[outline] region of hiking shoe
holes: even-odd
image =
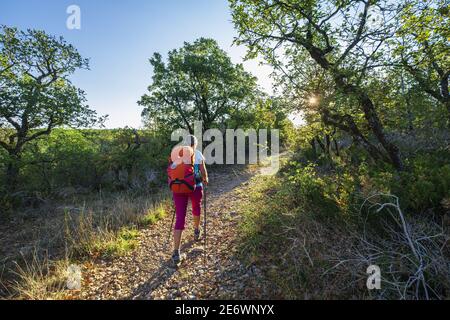
[[[172,256],[172,261],[174,265],[179,265],[181,263],[182,259],[182,258],[179,251],[178,250],[174,251],[174,252]]]
[[[194,241],[196,241],[196,242],[200,241],[200,233],[201,235],[200,229],[196,229],[195,231],[194,229]]]

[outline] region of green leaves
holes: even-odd
[[[448,112],[450,112],[450,99],[448,86],[450,71],[450,47],[449,43],[450,39],[450,21],[448,13],[448,3],[444,0],[416,0],[410,1],[403,11],[401,17],[401,26],[397,33],[396,46],[394,52],[395,56],[404,67],[407,72],[412,76],[420,86],[420,89],[447,106]]]
[[[2,87],[2,94],[0,98],[0,122],[5,122],[5,117],[14,117],[19,121],[22,114],[26,114],[41,124],[50,120],[42,118],[43,114],[52,114],[50,105],[58,105],[58,95],[66,95],[70,91],[74,96],[79,94],[74,90],[70,90],[70,84],[66,78],[76,69],[87,67],[87,61],[82,59],[74,48],[63,41],[50,36],[41,31],[30,30],[25,33],[12,28],[4,27],[0,30],[0,54],[2,65],[9,67],[8,72],[0,73],[0,83]],[[68,109],[78,107],[75,105],[65,105]],[[73,101],[66,96],[65,102]],[[83,97],[72,97],[79,101]],[[11,106],[7,110],[6,106]]]
[[[169,128],[186,128],[191,130],[195,120],[202,120],[205,128],[210,128],[218,124],[225,118],[231,114],[234,109],[241,109],[245,107],[247,101],[254,93],[256,89],[256,78],[244,71],[242,65],[234,65],[229,56],[220,48],[215,40],[201,38],[192,43],[185,43],[183,47],[168,52],[167,62],[163,61],[162,55],[156,52],[150,60],[153,70],[153,82],[148,88],[148,93],[141,97],[139,104],[144,107],[143,116],[148,125],[163,125]]]
[[[36,30],[19,31],[18,29],[4,26],[0,28],[0,84],[1,88],[0,101],[0,124],[11,128],[15,122],[21,125],[23,139],[28,140],[27,134],[30,130],[45,127],[51,129],[56,126],[69,125],[88,125],[96,120],[95,113],[84,104],[86,99],[84,92],[74,87],[67,78],[76,70],[88,68],[88,61],[82,57],[72,45],[66,43],[63,38],[59,38],[49,35],[42,31]],[[17,145],[22,142],[16,141]]]
[[[20,159],[25,145],[31,141],[50,134],[55,127],[64,126],[89,126],[99,121],[95,112],[86,105],[85,93],[72,85],[68,78],[76,69],[88,69],[88,61],[82,57],[72,45],[66,43],[63,38],[58,38],[37,30],[20,31],[15,28],[0,26],[0,128],[8,130],[0,136],[0,145],[8,154],[12,161],[7,170],[7,181],[12,191],[17,183],[18,170],[10,169],[17,165],[16,160]]]

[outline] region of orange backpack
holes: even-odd
[[[168,177],[168,183],[170,188],[173,193],[190,193],[194,191],[196,186],[194,171],[194,152],[193,148],[185,146],[180,147],[175,147],[172,152],[169,161],[169,165],[167,169]]]

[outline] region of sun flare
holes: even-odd
[[[312,96],[308,99],[308,103],[313,106],[317,105],[319,101],[317,97],[316,96]]]

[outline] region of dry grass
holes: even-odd
[[[63,299],[67,296],[66,286],[67,274],[67,269],[69,265],[68,260],[64,259],[56,261],[51,261],[46,257],[42,258],[35,252],[31,260],[25,260],[20,264],[16,263],[16,267],[14,273],[16,275],[15,279],[9,284],[8,288],[11,294],[15,294],[15,298],[19,299],[34,300]]]
[[[282,182],[258,180],[252,182],[253,186],[249,193],[249,200],[244,209],[244,219],[242,225],[242,256],[250,264],[255,264],[262,268],[266,275],[283,294],[285,299],[448,299],[450,284],[449,236],[441,224],[426,217],[407,218],[401,210],[396,197],[391,195],[379,195],[369,198],[364,204],[365,213],[370,213],[369,218],[361,222],[336,218],[331,216],[327,220],[317,215],[318,210],[299,201],[293,202],[290,193],[286,192]],[[367,268],[372,265],[377,265],[381,268],[382,290],[369,291],[366,286],[368,278]],[[368,217],[361,213],[360,217]]]
[[[59,204],[34,211],[30,211],[18,214],[11,220],[3,224],[1,247],[10,249],[2,252],[0,271],[0,295],[5,297],[21,299],[59,299],[66,298],[68,293],[65,289],[67,277],[66,270],[71,261],[82,262],[100,257],[105,259],[127,254],[138,246],[139,229],[154,223],[165,216],[169,204],[166,193],[138,196],[128,193],[105,195],[101,194],[67,204]]]
[[[450,288],[450,265],[448,245],[450,238],[441,225],[427,217],[416,218],[407,218],[400,207],[398,198],[392,195],[376,194],[367,198],[362,207],[366,209],[367,213],[362,232],[352,232],[351,239],[353,244],[352,249],[344,256],[333,258],[338,263],[332,268],[335,275],[344,272],[351,275],[355,278],[367,279],[367,274],[361,274],[360,269],[365,266],[376,265],[382,269],[382,289],[373,295],[379,299],[417,299],[447,299]],[[385,216],[375,218],[378,223],[375,227],[366,222],[371,215]]]
[[[108,208],[105,209],[100,206],[96,208],[84,208],[79,212],[65,212],[65,237],[67,244],[73,254],[80,256],[113,256],[117,254],[122,254],[126,252],[126,248],[132,249],[136,246],[132,242],[137,236],[136,228],[150,225],[164,217],[167,209],[168,203],[163,196],[159,196],[152,199],[134,199],[124,196],[120,196],[112,203],[112,209]]]

